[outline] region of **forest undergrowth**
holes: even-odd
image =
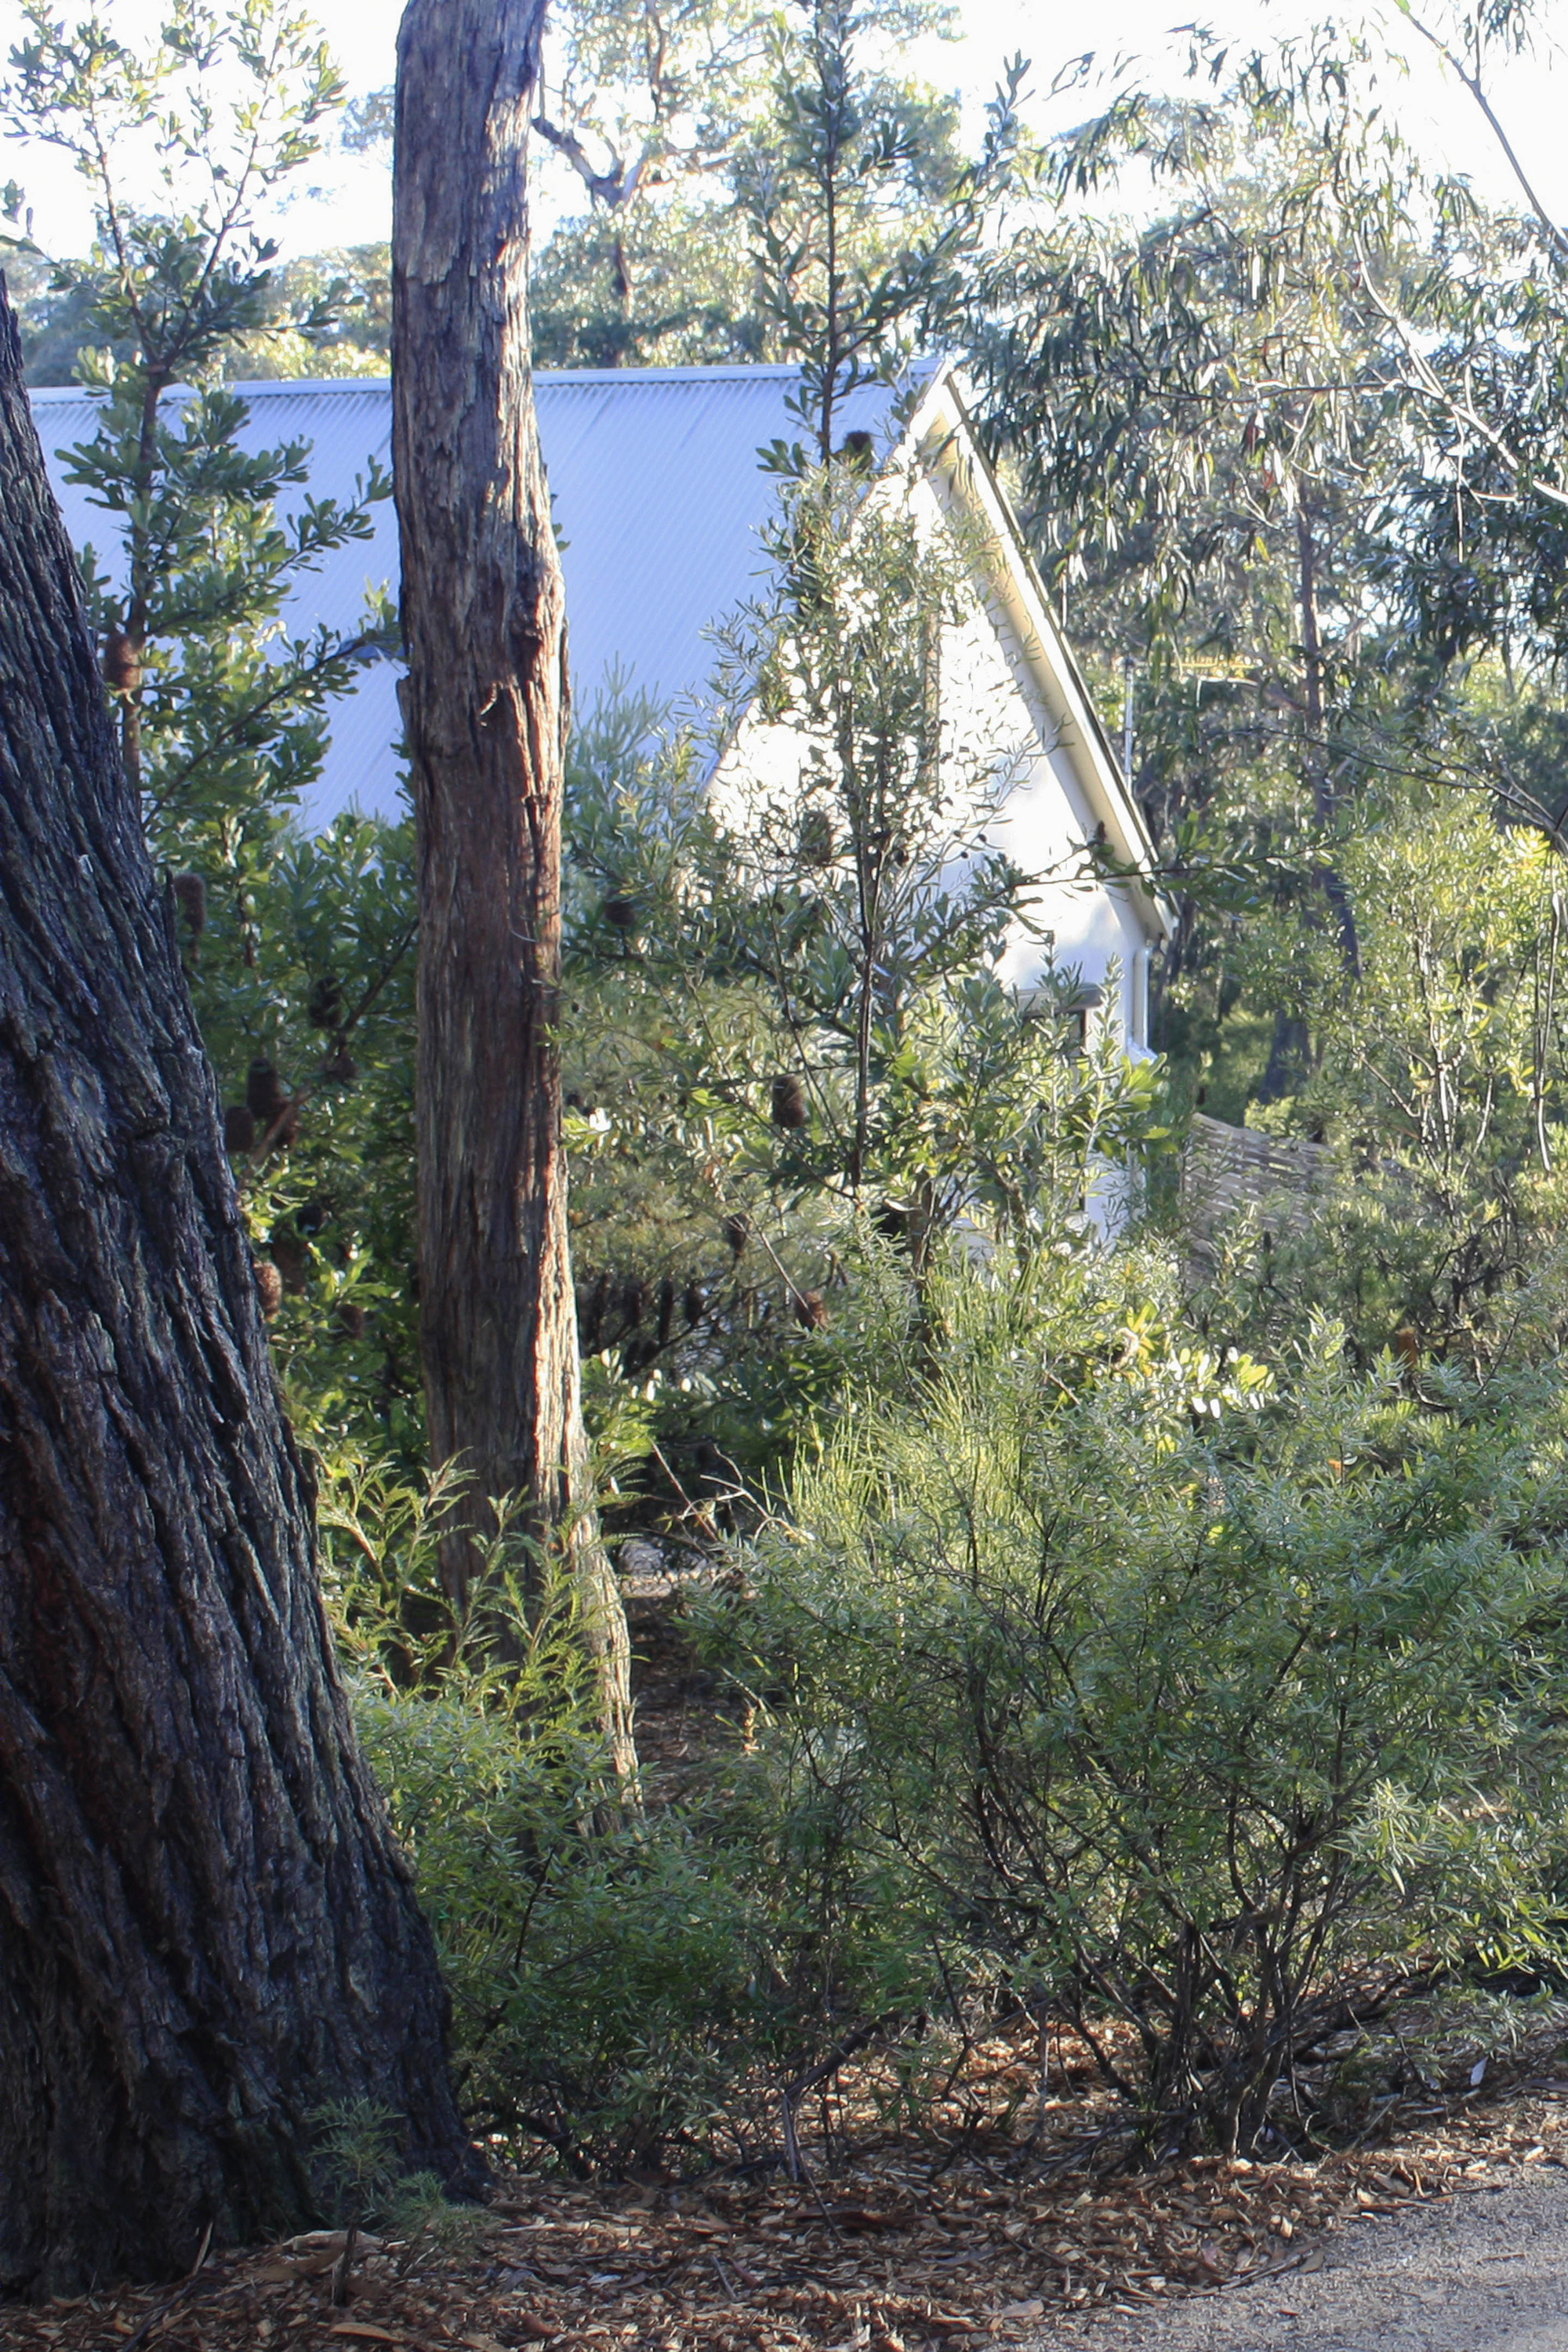
[[[796,2179],[779,2144],[749,2164],[718,2164],[684,2179],[642,2167],[620,2180],[500,2165],[488,2208],[463,2211],[416,2198],[388,2215],[344,2175],[341,2225],[258,2249],[216,2251],[177,2287],[108,2288],[82,2299],[0,2314],[0,2340],[16,2352],[91,2352],[153,2343],[176,2352],[392,2346],[425,2352],[523,2352],[523,2347],[637,2347],[637,2352],[929,2351],[956,2344],[1026,2342],[1059,2317],[1128,2315],[1168,2302],[1318,2267],[1334,2231],[1384,2226],[1412,2204],[1485,2189],[1520,2165],[1568,2165],[1568,2008],[1542,1991],[1408,1982],[1343,2030],[1324,2057],[1337,2085],[1332,2122],[1315,2148],[1280,2161],[1169,2153],[1129,2167],[1127,2127],[1092,2049],[1063,2031],[1042,2042],[1033,2019],[1005,2021],[963,2047],[919,2128],[889,2129],[876,2063],[847,2067],[800,2124]],[[650,1751],[681,1761],[702,1737],[701,1673],[679,1675],[679,1639],[658,1641],[660,1685],[645,1698]]]
[[[711,152],[649,202],[564,223],[540,259],[534,356],[798,365],[798,443],[758,460],[778,478],[756,600],[716,620],[719,668],[698,720],[679,723],[626,681],[574,712],[564,813],[563,1144],[597,1507],[618,1552],[637,1654],[640,1786],[616,1784],[560,1544],[521,1538],[527,1498],[498,1501],[479,1607],[448,1599],[438,1558],[450,1465],[431,1475],[421,1379],[414,1166],[414,829],[342,813],[319,832],[300,815],[324,772],[334,704],[395,641],[380,595],[342,632],[283,634],[322,557],[367,540],[388,484],[294,505],[310,452],[259,448],[235,384],[385,357],[385,257],[231,250],[237,200],[198,86],[187,141],[207,210],[126,214],[98,139],[96,77],[134,133],[193,67],[165,36],[142,65],[29,10],[39,44],[10,89],[12,129],[72,142],[123,248],[49,262],[15,246],[40,381],[76,372],[103,396],[73,475],[127,525],[123,582],[89,564],[89,601],[203,1027],[278,1370],[319,1484],[322,1566],[359,1730],[411,1857],[452,2000],[460,2096],[496,2175],[484,2212],[398,2180],[384,2116],[321,2118],[320,2208],[332,2225],[279,2246],[210,2252],[179,2289],[5,2313],[5,2343],[91,2350],[364,2343],[888,2352],[1203,2292],[1300,2260],[1315,2232],[1568,2152],[1568,992],[1563,989],[1562,232],[1526,211],[1487,210],[1397,146],[1373,147],[1369,56],[1327,28],[1183,97],[1100,88],[1105,111],[1060,142],[1024,137],[1007,75],[973,154],[947,100],[905,80],[921,5],[786,10],[766,39],[725,44]],[[995,830],[1003,747],[931,691],[977,611],[973,550],[868,499],[841,403],[926,350],[963,353],[1043,589],[1058,602],[1145,825],[1170,930],[1147,975],[1153,1057],[1125,1051],[1118,968],[1100,979],[1058,944]],[[1330,1172],[1312,1200],[1259,1201],[1199,1233],[1177,1172],[1187,1113],[1244,1122]],[[758,695],[769,720],[823,748],[726,821],[704,789],[704,736]],[[224,18],[279,110],[266,184],[299,167],[343,92],[292,24],[272,66]],[[618,133],[628,55],[618,15],[561,0],[583,112]],[[1159,217],[1126,215],[1118,189],[1158,158]],[[1132,1213],[1103,1247],[1089,1204],[1117,1188]],[[1095,842],[1073,887],[1126,889]]]

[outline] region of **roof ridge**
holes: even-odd
[[[668,367],[536,369],[535,378],[544,384],[603,386],[610,389],[712,382],[784,382],[799,378],[802,370],[796,362],[730,362]],[[390,388],[390,374],[321,378],[291,377],[234,380],[222,387],[248,399],[327,394],[385,394]],[[30,401],[54,403],[102,397],[97,387],[84,385],[27,387]],[[936,373],[943,363],[938,357],[921,357],[910,362],[898,382],[885,383],[882,388],[894,397],[924,369]],[[177,393],[190,388],[176,384],[168,388]],[[875,387],[868,383],[856,388],[863,392]]]

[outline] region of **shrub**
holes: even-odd
[[[418,1870],[421,1899],[437,1938],[453,1998],[460,2090],[473,2126],[515,2147],[542,2139],[574,2170],[649,2160],[668,2146],[707,2141],[731,2069],[738,1958],[734,1890],[700,1853],[687,1824],[672,1822],[603,1834],[591,1831],[596,1763],[532,1722],[482,1713],[458,1697],[363,1693],[358,1710],[361,1731]]]
[[[851,1820],[860,1874],[924,1917],[930,1950],[962,1949],[973,1982],[990,1975],[1076,2019],[1161,2144],[1209,2136],[1233,2150],[1290,2129],[1278,2089],[1345,2018],[1371,1973],[1415,1960],[1558,1950],[1562,1940],[1564,1478],[1558,1374],[1429,1371],[1414,1395],[1387,1357],[1369,1375],[1348,1368],[1341,1332],[1318,1324],[1274,1374],[1178,1345],[1153,1302],[1134,1303],[1139,1265],[1045,1256],[1018,1281],[1003,1265],[950,1272],[943,1314],[951,1339],[942,1374],[912,1400],[844,1407],[816,1461],[798,1469],[790,1513],[750,1553],[748,1593],[714,1610],[710,1636],[768,1710],[758,1765],[797,1809],[812,1789]]]

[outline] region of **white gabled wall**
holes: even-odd
[[[1019,926],[1000,961],[999,977],[1023,993],[1037,983],[1047,961],[1107,992],[1100,1020],[1114,1021],[1121,1048],[1138,1057],[1146,1053],[1148,950],[1158,929],[1128,885],[1107,881],[1095,871],[1089,847],[1102,819],[1096,814],[1094,746],[1066,693],[1052,709],[1041,682],[1049,673],[1038,635],[1024,635],[1027,625],[1004,556],[986,577],[975,579],[973,602],[965,624],[943,631],[939,658],[944,765],[950,785],[985,775],[998,804],[984,824],[985,837],[1035,880],[1029,901],[1030,926]],[[795,730],[748,713],[714,772],[710,789],[727,821],[744,835],[749,805],[785,801],[799,783],[806,751]],[[877,494],[906,495],[921,526],[935,534],[956,537],[973,544],[953,471],[939,460],[909,477],[885,476]],[[982,546],[998,547],[991,518],[981,512]]]
[[[1023,993],[1037,983],[1047,962],[1107,992],[1102,1017],[1115,1020],[1123,1051],[1143,1051],[1147,1043],[1139,984],[1148,934],[1129,890],[1095,872],[1090,848],[1099,823],[1080,768],[1081,743],[1072,719],[1053,715],[1038,693],[1034,665],[993,584],[981,581],[965,626],[944,633],[940,659],[944,735],[963,742],[990,741],[1005,799],[986,828],[987,838],[1035,881],[1027,901],[1030,924],[1051,935],[1050,946],[1020,924],[1002,959],[998,976]],[[936,530],[948,528],[946,486],[927,477],[916,482],[910,496]]]

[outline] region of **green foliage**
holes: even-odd
[[[1436,179],[1397,134],[1375,44],[1327,24],[1238,53],[1200,35],[1182,99],[1153,95],[1119,68],[1099,114],[1044,152],[1011,236],[988,252],[970,331],[993,421],[1043,562],[1065,589],[1103,697],[1130,698],[1134,782],[1179,906],[1181,929],[1157,986],[1156,1035],[1226,1117],[1300,1093],[1325,1046],[1294,988],[1295,969],[1333,951],[1352,981],[1377,905],[1347,880],[1363,822],[1377,826],[1381,788],[1400,774],[1500,797],[1511,814],[1552,831],[1560,799],[1549,751],[1559,654],[1563,400],[1549,353],[1560,346],[1562,237],[1536,210],[1484,209],[1467,184]],[[1523,19],[1461,9],[1413,16],[1481,97],[1491,57],[1521,37]],[[1277,950],[1267,982],[1250,946],[1261,927]]]
[[[270,262],[258,325],[215,351],[212,361],[226,381],[385,375],[389,366],[390,308],[390,248],[383,243]],[[92,271],[79,265],[60,268],[19,247],[5,254],[6,286],[18,320],[28,383],[63,386],[80,380],[84,367],[102,366],[93,356],[107,351],[118,363],[132,358],[135,343],[101,313],[101,286]]]
[[[108,574],[87,557],[89,607],[116,666],[127,761],[147,798],[154,849],[174,853],[253,813],[258,800],[288,809],[319,775],[327,735],[325,704],[349,688],[363,664],[391,652],[395,626],[384,597],[373,603],[360,631],[349,635],[321,627],[303,640],[284,639],[279,616],[289,592],[333,549],[372,536],[370,505],[390,495],[390,479],[374,468],[347,504],[307,496],[286,520],[277,512],[279,495],[308,480],[308,449],[297,443],[251,453],[242,444],[250,412],[243,397],[217,385],[187,397],[174,424],[163,421],[148,373],[128,363],[106,385],[97,434],[68,453],[68,478],[88,488],[92,502],[118,520]]]
[[[421,1480],[411,1223],[412,834],[351,817],[302,833],[335,698],[394,644],[384,602],[353,632],[287,637],[284,605],[327,553],[368,535],[375,472],[342,504],[311,500],[303,447],[260,448],[236,379],[384,365],[384,249],[279,260],[257,210],[315,152],[342,90],[310,30],[268,0],[181,4],[143,49],[32,2],[5,99],[9,127],[66,147],[92,185],[98,241],[81,262],[16,247],[35,380],[83,376],[100,405],[73,467],[107,518],[89,590],[155,853],[168,871],[292,1410],[320,1467],[325,1580],[365,1739],[413,1856],[454,1994],[466,2099],[480,2128],[576,2168],[766,2155],[810,2089],[874,2051],[889,2114],[919,2119],[938,2061],[1002,2005],[1077,2020],[1152,2145],[1268,2146],[1314,2129],[1320,2055],[1361,1988],[1403,1968],[1563,1964],[1563,1175],[1560,239],[1426,180],[1361,105],[1364,57],[1322,34],[1173,108],[1128,93],[1023,178],[1009,74],[973,157],[950,105],[901,73],[927,6],[572,7],[545,139],[588,194],[536,267],[537,355],[562,364],[794,357],[804,372],[763,594],[725,633],[728,720],[746,719],[760,783],[626,694],[578,719],[569,819],[567,1054],[574,1243],[600,1496],[732,1556],[700,1617],[735,1706],[681,1802],[606,1826],[606,1767],[562,1563],[525,1557],[500,1507],[489,1588],[510,1612],[508,1658],[441,1586],[436,1532],[452,1486]],[[1131,1069],[1075,1008],[1080,975],[1050,961],[1026,1004],[994,977],[1034,886],[995,846],[1008,746],[942,718],[941,668],[964,658],[978,551],[931,538],[843,437],[845,396],[959,331],[993,403],[992,438],[1109,708],[1129,695],[1136,784],[1183,908],[1162,1014],[1187,1092],[1334,1150],[1342,1177],[1305,1215],[1239,1222],[1183,1281],[1146,1244],[1103,1253],[1082,1215],[1098,1181],[1164,1140],[1161,1073]],[[318,2119],[342,2211],[426,2242],[457,2226],[426,2184],[401,2182],[383,2118],[354,2109]],[[1154,173],[1160,214],[1130,226],[1110,203],[1124,172]]]
[[[65,149],[91,189],[98,239],[88,259],[52,265],[53,333],[76,335],[79,373],[98,396],[96,431],[68,454],[68,472],[106,517],[102,543],[81,550],[89,608],[155,859],[172,877],[188,980],[229,1112],[230,1145],[271,1306],[296,1420],[319,1444],[373,1441],[405,1457],[419,1442],[410,1286],[413,901],[411,829],[342,815],[325,833],[305,835],[298,815],[321,772],[334,700],[395,646],[396,623],[384,592],[372,597],[359,628],[288,634],[284,607],[331,552],[368,537],[391,480],[373,465],[346,501],[311,496],[307,445],[258,446],[249,406],[223,379],[284,369],[361,332],[377,258],[359,255],[360,291],[321,264],[279,271],[256,211],[316,154],[343,88],[310,24],[270,0],[246,0],[227,11],[184,4],[141,50],[93,18],[73,27],[36,4],[4,98],[11,128]]]
[[[328,1600],[353,1673],[358,1729],[412,1858],[454,2000],[458,2072],[474,2126],[522,2154],[544,2146],[569,2169],[749,2158],[773,2142],[780,2097],[796,2098],[857,2020],[899,2016],[925,1980],[919,1933],[884,1903],[884,1874],[857,1848],[816,1790],[784,1803],[722,1732],[703,1784],[690,1801],[606,1828],[600,1811],[606,1769],[570,1585],[556,1572],[530,1603],[503,1507],[490,1557],[491,1588],[509,1593],[513,1636],[502,1668],[486,1625],[457,1617],[441,1591],[435,1556],[443,1491],[342,1465],[322,1495]],[[356,2116],[331,2119],[325,2143],[347,2210],[378,2210],[392,2195],[388,2153]]]
[[[1243,73],[1179,104],[1129,99],[1048,153],[1015,235],[986,257],[986,284],[974,322],[975,364],[993,398],[993,425],[1047,572],[1060,587],[1103,699],[1121,702],[1134,786],[1179,914],[1179,931],[1156,985],[1155,1035],[1234,1114],[1289,1088],[1303,1058],[1289,987],[1259,997],[1243,971],[1247,940],[1260,919],[1311,953],[1322,934],[1353,971],[1359,909],[1340,857],[1361,788],[1396,737],[1422,744],[1434,675],[1426,641],[1395,625],[1389,589],[1404,561],[1408,507],[1389,489],[1407,464],[1412,421],[1384,320],[1360,282],[1356,239],[1307,124],[1268,114]],[[1154,217],[1125,217],[1121,174],[1154,173]],[[1070,201],[1075,184],[1100,201]]]
[[[43,0],[24,0],[26,36],[13,52],[3,103],[7,127],[18,137],[38,139],[68,153],[91,193],[99,242],[88,262],[57,261],[55,290],[86,297],[85,331],[106,343],[127,342],[142,356],[155,394],[175,383],[198,381],[230,341],[264,324],[272,247],[254,228],[258,205],[320,151],[323,125],[343,100],[343,85],[313,26],[269,0],[244,0],[228,10],[181,0],[150,47],[138,50],[96,16],[70,28]],[[313,309],[300,323],[307,331],[328,321]]]
[[[102,337],[93,318],[94,298],[92,288],[77,284],[56,287],[54,267],[40,256],[15,244],[2,247],[7,293],[17,320],[26,382],[34,385],[64,386],[77,382],[83,350],[101,346]]]
[[[571,2168],[631,2162],[672,2147],[706,2147],[746,2053],[736,2031],[746,2004],[745,1901],[734,1876],[685,1819],[595,1828],[606,1769],[572,1588],[555,1565],[540,1591],[498,1507],[486,1590],[506,1595],[514,1636],[506,1665],[497,1664],[492,1622],[457,1615],[439,1584],[436,1537],[447,1489],[348,1467],[322,1500],[328,1591],[343,1648],[355,1667],[359,1730],[412,1856],[454,2000],[460,2087],[475,2126],[521,2148],[542,2140]]]
[[[379,2206],[393,2190],[398,2170],[394,2116],[370,2100],[362,2098],[326,2102],[310,2118],[315,2131],[317,2162],[329,2185],[334,2206],[356,2221]]]
[[[424,1451],[414,1287],[413,1108],[415,892],[411,821],[395,827],[346,814],[315,835],[260,814],[217,835],[207,857],[209,929],[186,960],[205,1043],[230,1098],[232,1153],[254,1249],[278,1268],[284,1294],[272,1333],[296,1427],[317,1446],[353,1443],[407,1465]],[[234,1130],[234,1115],[250,1108],[250,1124]]]
[[[749,1479],[772,1479],[821,1403],[843,1380],[875,1379],[867,1338],[887,1328],[889,1286],[905,1289],[899,1354],[921,1346],[924,1269],[946,1234],[1009,1237],[1025,1250],[1087,1200],[1099,1165],[1123,1167],[1160,1138],[1158,1071],[1127,1064],[1115,1040],[1071,1012],[1079,975],[1046,967],[1026,1001],[994,976],[1003,945],[1029,938],[1035,884],[996,846],[993,831],[1016,768],[980,696],[939,696],[939,675],[969,660],[978,593],[962,546],[924,531],[900,482],[871,486],[856,462],[785,474],[765,593],[724,631],[727,726],[742,731],[705,789],[697,742],[659,737],[659,715],[637,698],[611,699],[578,731],[568,805],[569,1095],[580,1328],[605,1376],[590,1403],[608,1404],[617,1371],[641,1388],[658,1484],[697,1507]]]
[[[383,1696],[362,1698],[359,1728],[418,1869],[421,1901],[436,1932],[455,2004],[460,2093],[475,2125],[521,2147],[542,2141],[573,2169],[655,2157],[668,2144],[703,2145],[733,2071],[738,1908],[721,1864],[698,1844],[686,1825],[656,1825],[645,1833],[590,1833],[597,1757],[587,1756],[586,1710],[563,1732],[558,1694],[545,1719],[482,1712],[455,1696]]]
[[[1321,2048],[1380,1983],[1442,1963],[1554,1969],[1563,1964],[1562,1540],[1568,1485],[1556,1371],[1429,1372],[1417,1393],[1389,1360],[1360,1374],[1326,1325],[1273,1366],[1188,1338],[1172,1275],[1146,1255],[1109,1257],[1065,1240],[1022,1272],[952,1260],[941,1278],[941,1371],[901,1394],[845,1391],[796,1465],[787,1515],[770,1522],[698,1610],[706,1649],[731,1673],[737,1723],[683,1801],[610,1835],[587,1835],[602,1766],[559,1593],[538,1617],[516,1681],[496,1677],[435,1604],[422,1683],[409,1687],[406,1593],[434,1591],[427,1517],[367,1567],[374,1544],[333,1545],[335,1601],[361,1669],[359,1714],[444,1950],[471,2110],[510,2145],[542,2141],[570,2168],[754,2158],[812,2086],[872,2052],[890,2115],[919,2122],[943,2059],[1000,2004],[1076,2021],[1151,2145],[1274,2146],[1339,2120]]]
[[[1362,821],[1344,846],[1342,869],[1361,908],[1362,979],[1348,989],[1331,945],[1320,938],[1314,956],[1287,925],[1258,925],[1239,959],[1260,1001],[1288,983],[1318,1040],[1316,1060],[1287,1101],[1250,1111],[1253,1125],[1326,1140],[1331,1155],[1309,1204],[1280,1198],[1226,1234],[1193,1305],[1205,1328],[1272,1349],[1314,1310],[1341,1317],[1360,1362],[1370,1364],[1386,1346],[1486,1365],[1518,1347],[1521,1314],[1532,1327],[1555,1279],[1563,1230],[1563,1016],[1560,976],[1563,910],[1556,856],[1537,830],[1506,825],[1471,797],[1386,786],[1364,798]]]
[[[279,260],[270,270],[267,324],[237,349],[225,372],[233,376],[252,379],[299,377],[385,376],[390,371],[391,289],[390,246],[384,241]]]
[[[876,66],[875,46],[929,29],[931,11],[915,0],[886,0],[856,8],[845,0],[798,0],[773,26],[770,58],[773,102],[770,135],[741,165],[737,187],[752,229],[758,275],[758,302],[784,354],[800,362],[801,388],[792,405],[815,443],[814,460],[825,464],[834,455],[839,406],[858,383],[885,376],[913,350],[931,348],[956,312],[958,284],[979,243],[989,198],[1011,146],[1014,81],[997,105],[982,157],[970,166],[954,153],[952,110]]]
[[[449,2203],[435,2173],[407,2170],[399,2155],[395,2116],[363,2098],[326,2103],[309,2118],[315,2130],[315,2164],[341,2223],[358,2230],[374,2223],[403,2247],[402,2270],[426,2253],[458,2255],[469,2251],[491,2223],[476,2207]]]
[[[1029,877],[992,845],[987,834],[1015,778],[1010,746],[979,716],[961,718],[941,685],[944,665],[958,666],[975,592],[957,547],[929,544],[905,481],[885,482],[869,497],[862,468],[838,462],[789,480],[763,539],[773,573],[765,595],[729,623],[723,643],[732,709],[752,706],[743,771],[720,772],[714,787],[731,827],[743,895],[759,908],[749,949],[795,1043],[794,1075],[807,1117],[787,1118],[775,1102],[773,1123],[797,1138],[795,1159],[854,1199],[920,1181],[917,1171],[896,1165],[903,1138],[919,1132],[900,1112],[925,1092],[926,1074],[912,1027],[916,1006],[983,973],[1026,916]],[[939,1155],[932,1181],[942,1178],[937,1126],[928,1120],[923,1143]],[[821,1118],[826,1149],[812,1154],[813,1111]]]
[[[530,278],[531,324],[535,364],[543,367],[671,366],[757,362],[777,356],[755,307],[753,269],[743,222],[730,206],[674,195],[656,207],[638,205],[626,217],[596,211],[563,222],[538,248]]]
[[[620,2161],[704,2129],[724,2027],[725,1989],[733,1975],[732,1912],[722,1874],[711,1885],[686,1829],[606,1828],[600,1817],[607,1770],[573,1584],[560,1559],[534,1562],[512,1530],[513,1511],[498,1503],[487,1549],[484,1612],[458,1612],[439,1580],[437,1531],[452,1486],[340,1458],[321,1499],[324,1576],[341,1645],[354,1673],[359,1732],[411,1855],[454,2001],[460,2090],[474,2126],[520,2147],[542,2139],[570,2167]],[[502,1664],[493,1638],[498,1604],[510,1626]]]
[[[817,1460],[797,1474],[791,1518],[752,1549],[750,1593],[718,1612],[714,1633],[772,1717],[762,1752],[784,1788],[821,1787],[853,1815],[858,1848],[885,1874],[886,1899],[925,1922],[933,1946],[964,1945],[1028,1999],[1085,2021],[1123,2020],[1133,2037],[1102,2060],[1163,2145],[1206,2136],[1242,2149],[1299,2129],[1278,2100],[1369,1969],[1478,1950],[1560,1954],[1564,1456],[1556,1378],[1436,1378],[1421,1405],[1384,1362],[1369,1376],[1346,1370],[1340,1332],[1319,1325],[1274,1372],[1204,1354],[1149,1310],[1129,1312],[1142,1270],[1047,1259],[1030,1282],[955,1275],[942,1374],[910,1401],[844,1412]]]
[[[370,504],[390,495],[390,481],[373,467],[347,503],[310,497],[305,446],[247,446],[248,406],[218,382],[241,349],[278,320],[272,247],[255,229],[257,207],[319,151],[322,122],[342,101],[342,83],[307,23],[262,0],[221,12],[195,4],[180,7],[145,53],[132,49],[93,19],[70,31],[37,0],[3,100],[12,130],[65,149],[91,189],[98,242],[86,263],[57,262],[55,287],[76,303],[85,339],[79,369],[101,399],[96,434],[70,453],[69,473],[110,519],[106,549],[84,551],[92,617],[104,636],[106,677],[119,705],[127,768],[145,795],[155,852],[200,871],[219,834],[290,808],[321,771],[326,703],[395,642],[384,597],[351,635],[321,629],[297,643],[284,638],[279,619],[290,591],[331,551],[371,532]],[[335,315],[324,290],[288,322],[294,335],[327,333]],[[149,182],[166,209],[146,202]],[[165,399],[184,387],[174,415]]]

